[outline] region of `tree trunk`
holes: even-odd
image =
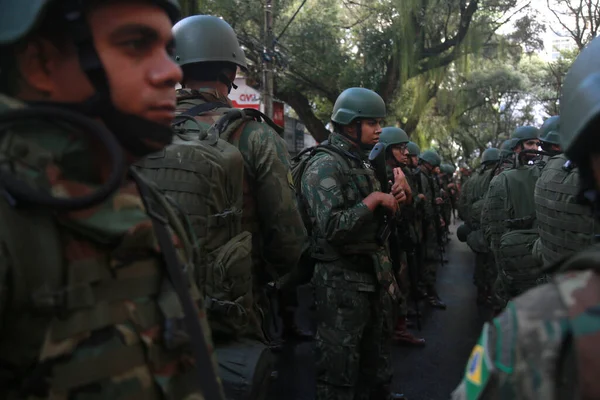
[[[293,108],[310,133],[314,138],[319,143],[327,139],[330,133],[330,131],[326,129],[325,125],[315,114],[308,100],[304,95],[297,91],[277,91],[277,97],[285,102]]]

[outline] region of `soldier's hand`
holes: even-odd
[[[381,196],[380,197],[380,205],[393,213],[396,213],[399,207],[398,201],[396,200],[395,196],[391,195],[392,194],[382,193],[380,192]]]
[[[444,204],[442,203],[444,202],[443,199],[438,197],[438,198],[435,199],[435,203],[438,205]]]
[[[399,186],[399,185],[395,184],[392,188],[392,194],[396,200],[399,204],[403,204],[407,202],[407,195],[404,189]]]
[[[420,193],[417,197],[423,201],[427,200],[426,199],[426,196],[424,194]]]

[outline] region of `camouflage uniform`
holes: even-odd
[[[263,289],[266,284],[290,272],[298,263],[306,238],[306,232],[297,206],[292,178],[290,172],[290,162],[286,144],[278,134],[265,124],[251,121],[241,131],[239,135],[233,135],[232,144],[238,147],[244,159],[244,197],[242,229],[251,233],[253,237],[253,257],[255,298],[261,298]],[[214,89],[207,89],[198,90],[182,89],[178,90],[178,112],[182,112],[200,104],[208,102],[217,102],[233,107],[231,101]]]
[[[302,178],[302,193],[306,200],[307,212],[313,222],[313,230],[319,249],[312,282],[315,288],[318,323],[316,339],[317,399],[368,399],[390,383],[392,374],[389,358],[389,337],[383,333],[384,318],[382,310],[392,308],[390,302],[398,300],[398,290],[386,249],[378,245],[375,239],[379,224],[378,220],[362,201],[369,194],[380,189],[380,185],[362,152],[348,139],[334,132],[328,142],[347,154],[347,161],[355,174],[348,176],[344,174],[344,167],[337,158],[326,152],[319,152],[309,161]]]
[[[517,168],[505,171],[493,178],[491,182],[483,204],[481,224],[484,228],[484,235],[494,254],[498,271],[498,278],[496,279],[495,290],[498,302],[498,307],[503,307],[507,300],[521,293],[533,284],[527,279],[513,279],[520,272],[527,273],[528,278],[536,274],[540,266],[533,267],[535,263],[530,252],[521,258],[520,265],[524,269],[520,271],[508,271],[505,264],[506,256],[501,253],[501,241],[506,238],[505,234],[531,231],[535,221],[535,213],[533,193],[536,181],[541,173],[537,166],[520,166]]]
[[[598,398],[600,388],[596,383],[594,395],[590,397],[581,397],[581,387],[592,388],[597,380],[597,372],[600,367],[597,348],[600,325],[594,311],[600,303],[600,276],[598,272],[600,248],[596,246],[562,263],[560,269],[567,271],[552,278],[551,282],[533,289],[510,302],[504,312],[491,323],[486,323],[481,336],[468,361],[464,379],[452,395],[453,400],[482,399],[512,399],[516,400]],[[590,265],[593,269],[580,270]],[[595,306],[587,308],[590,303]]]
[[[426,286],[431,286],[435,285],[438,265],[441,255],[439,247],[437,227],[439,223],[440,216],[438,212],[438,205],[435,204],[435,199],[440,197],[440,190],[438,185],[431,172],[429,172],[425,166],[420,166],[421,187],[426,198],[424,205],[423,232],[424,237],[423,242],[425,248],[423,256],[424,258],[423,263],[424,267],[422,273],[421,282]]]
[[[483,234],[481,221],[482,211],[484,200],[494,173],[496,169],[494,165],[480,169],[474,172],[470,180],[468,187],[469,191],[464,193],[466,202],[469,206],[469,217],[467,221],[471,229],[467,242],[476,254],[476,264],[474,274],[474,284],[479,290],[481,297],[493,286],[497,273],[492,253],[484,240],[477,240],[477,238],[483,239]]]
[[[137,186],[129,178],[108,199],[94,207],[72,212],[46,213],[40,207],[12,208],[2,199],[0,206],[3,222],[0,232],[0,370],[0,399],[24,398],[107,399],[128,398],[203,399],[197,387],[194,362],[190,351],[186,332],[182,332],[182,309],[168,277],[151,220],[145,211]],[[1,157],[17,167],[13,174],[43,191],[57,193],[64,197],[76,197],[98,190],[98,159],[70,134],[67,124],[51,123],[33,120],[13,126],[1,136]],[[179,255],[183,265],[192,266],[195,252],[181,222],[170,224],[174,244],[181,250]],[[212,342],[200,294],[190,278],[189,283],[198,306],[198,315],[212,354]],[[11,107],[22,107],[21,103],[0,96],[0,113]]]

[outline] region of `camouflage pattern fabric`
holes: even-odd
[[[126,180],[119,190],[102,203],[92,208],[45,217],[35,209],[12,209],[2,200],[1,208],[3,224],[0,230],[0,317],[3,322],[0,328],[0,398],[106,399],[133,398],[203,399],[195,383],[194,361],[189,349],[187,333],[183,329],[182,308],[168,278],[151,222],[144,209],[138,190],[132,181]],[[1,157],[11,164],[17,177],[42,190],[66,197],[74,197],[97,190],[100,159],[62,123],[27,120],[1,136]],[[185,223],[171,224],[174,242],[189,272],[191,292],[198,305],[198,315],[212,354],[212,342],[202,298],[191,278],[196,253],[191,247],[192,240],[180,229]],[[27,251],[46,263],[27,263],[31,256],[22,251],[23,240],[28,242]],[[0,108],[16,102],[0,99]]]
[[[253,239],[253,261],[258,283],[263,284],[286,274],[296,265],[300,257],[306,237],[306,232],[296,202],[293,183],[290,171],[290,159],[285,142],[277,133],[265,124],[251,121],[244,128],[239,136],[231,143],[238,147],[244,159],[245,178],[244,189],[243,224],[242,229],[251,232]],[[181,88],[178,92],[178,112],[182,112],[196,105],[208,102],[221,102],[233,106],[230,100],[213,89],[189,90]]]
[[[562,154],[549,159],[539,178],[536,183],[535,194],[535,206],[540,237],[536,256],[542,259],[544,266],[549,266],[559,261],[566,256],[583,249],[592,244],[595,234],[598,229],[590,207],[578,203],[579,185],[579,173],[578,168],[565,168],[568,159]]]
[[[440,259],[440,252],[437,234],[436,226],[439,222],[440,216],[437,209],[437,205],[435,205],[435,199],[440,196],[440,192],[439,187],[432,175],[424,166],[421,166],[421,175],[423,193],[426,198],[424,209],[423,230],[424,240],[423,238],[424,250],[423,255],[425,259],[424,267],[422,273],[421,281],[423,285],[428,286],[434,285],[436,281],[438,264]]]
[[[323,250],[316,264],[312,282],[315,288],[317,311],[316,358],[317,380],[317,399],[344,399],[367,398],[365,393],[389,382],[388,362],[381,361],[389,358],[388,338],[384,336],[384,309],[386,296],[391,297],[391,302],[397,302],[399,290],[394,277],[387,250],[377,245],[375,238],[380,222],[376,215],[361,201],[371,193],[379,190],[380,186],[364,155],[351,141],[334,132],[329,139],[330,144],[348,154],[347,162],[351,165],[353,175],[344,174],[345,167],[341,165],[337,157],[325,152],[318,153],[310,160],[302,177],[302,192],[306,202],[308,215],[313,223],[313,231]],[[393,318],[388,314],[387,319]]]
[[[597,372],[600,367],[600,319],[596,310],[600,307],[600,277],[598,273],[600,262],[600,247],[595,246],[556,266],[563,272],[552,278],[550,283],[533,289],[510,302],[506,310],[491,323],[485,325],[482,334],[469,359],[463,380],[452,396],[454,400],[502,398],[520,400],[549,399],[600,398],[600,383],[597,378]]]
[[[238,148],[244,160],[243,205],[242,230],[252,233],[252,251],[254,298],[258,308],[257,313],[269,317],[262,321],[264,332],[266,320],[275,317],[270,315],[270,301],[266,293],[266,284],[280,279],[285,280],[284,275],[291,273],[298,275],[295,270],[305,245],[307,234],[296,201],[295,190],[291,173],[290,159],[285,142],[277,133],[266,124],[253,121],[247,124],[240,132],[227,140]],[[207,88],[198,90],[182,89],[178,90],[178,112],[182,112],[197,105],[209,102],[219,102],[233,106],[230,100],[216,90]],[[215,121],[223,111],[216,110]],[[295,291],[295,286],[288,289]]]

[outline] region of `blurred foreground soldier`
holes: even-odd
[[[202,298],[191,278],[197,258],[188,224],[157,190],[128,168],[129,164],[170,144],[173,134],[170,128],[176,101],[173,87],[181,77],[181,70],[171,59],[173,48],[172,23],[179,18],[177,1],[46,1],[30,2],[4,0],[0,2],[0,71],[1,169],[0,234],[0,399],[223,399],[212,359],[212,346]]]
[[[387,177],[390,182],[395,181],[396,168],[400,168],[405,177],[405,184],[403,188],[407,195],[407,201],[396,214],[395,233],[389,238],[391,239],[389,247],[398,284],[401,286],[398,319],[393,322],[395,326],[393,339],[398,342],[411,345],[421,346],[425,344],[425,339],[416,337],[409,331],[407,325],[408,303],[415,300],[418,276],[418,265],[416,261],[415,248],[418,242],[417,232],[415,228],[416,222],[416,212],[413,189],[410,185],[411,174],[407,167],[409,155],[408,145],[409,141],[408,135],[401,129],[396,127],[387,127],[382,130],[379,141],[384,144],[386,149],[387,171]]]
[[[440,309],[446,309],[446,304],[440,299],[435,286],[437,275],[438,264],[442,256],[441,251],[441,229],[442,221],[440,213],[440,205],[444,202],[440,196],[440,189],[437,185],[434,176],[434,170],[439,167],[441,160],[440,156],[433,150],[427,150],[419,155],[420,166],[421,187],[423,191],[424,207],[423,230],[424,239],[423,240],[422,263],[423,267],[421,270],[422,275],[420,280],[423,290],[421,295],[426,297],[431,306]]]
[[[502,309],[508,300],[534,286],[541,273],[541,265],[532,257],[531,250],[538,235],[535,223],[534,188],[540,173],[539,165],[528,165],[537,156],[536,152],[539,145],[539,130],[531,126],[525,126],[516,128],[512,136],[519,141],[514,148],[518,159],[516,168],[504,171],[492,179],[484,201],[481,217],[481,224],[484,228],[484,235],[495,257],[498,273],[494,290],[496,297],[496,309]]]
[[[582,204],[579,195],[579,168],[562,153],[549,159],[536,183],[535,194],[535,205],[538,224],[538,230],[540,237],[534,246],[533,255],[547,267],[576,252],[584,249],[594,242],[595,234],[598,230],[592,211],[587,204]],[[553,127],[552,125],[543,137],[547,138],[542,142],[542,147],[554,152],[560,151],[560,145],[558,127],[558,117],[552,117]],[[542,128],[549,125],[547,120]]]
[[[393,215],[398,209],[398,202],[406,199],[404,192],[394,183],[396,195],[380,192],[380,185],[365,154],[367,150],[377,143],[386,109],[383,99],[373,91],[361,88],[350,88],[341,93],[334,106],[332,118],[335,132],[330,135],[327,148],[321,149],[309,160],[301,180],[301,191],[308,215],[313,222],[312,239],[317,243],[316,262],[312,281],[315,291],[317,314],[316,357],[317,399],[394,399],[402,396],[389,393],[392,376],[390,354],[390,338],[384,334],[384,315],[399,298],[399,291],[384,240],[378,236],[386,214]]]
[[[549,283],[532,290],[515,299],[499,317],[484,326],[482,334],[469,359],[464,379],[453,395],[454,400],[471,399],[514,399],[519,400],[550,399],[563,400],[600,398],[600,381],[597,374],[600,369],[600,318],[597,310],[600,306],[600,247],[595,245],[555,264],[553,270],[558,271]],[[568,157],[580,166],[580,191],[597,203],[600,185],[600,145],[597,128],[600,106],[598,71],[600,60],[600,38],[596,38],[582,51],[565,77],[561,101],[560,137],[562,146]],[[598,203],[591,206],[597,210]]]
[[[258,315],[263,315],[262,329],[255,327],[256,335],[270,340],[268,323],[276,318],[270,305],[273,301],[267,295],[272,296],[270,283],[275,281],[295,268],[302,252],[306,237],[306,232],[296,203],[294,187],[290,171],[290,160],[285,142],[273,128],[272,123],[261,116],[265,123],[249,119],[233,132],[220,137],[239,149],[243,158],[243,199],[242,230],[252,234],[252,258],[254,297],[258,310]],[[227,95],[236,88],[234,81],[238,67],[246,69],[246,61],[244,53],[231,26],[216,16],[198,15],[186,18],[177,23],[173,30],[177,44],[176,59],[183,69],[182,89],[177,91],[178,112],[190,116],[198,116],[202,120],[209,123],[232,111],[233,106]],[[293,315],[283,315],[289,332],[293,330]],[[228,222],[221,219],[214,222],[222,224]],[[295,295],[295,286],[291,290]]]

